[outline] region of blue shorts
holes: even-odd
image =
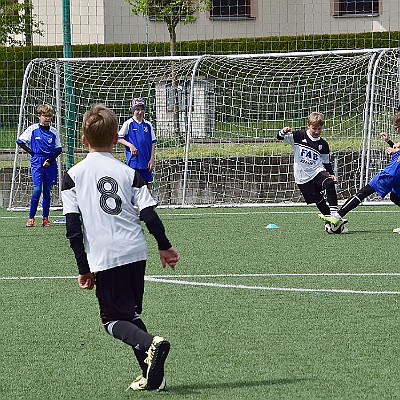
[[[42,156],[33,156],[30,161],[31,161],[31,170],[33,185],[36,186],[52,186],[57,184],[57,165],[56,161],[53,161],[48,168],[43,167],[43,163],[48,159],[48,157]]]
[[[392,192],[396,193],[400,193],[400,182],[396,182],[393,176],[384,171],[382,171],[377,175],[372,178],[369,184],[375,191],[380,197],[384,198],[388,193]]]
[[[146,183],[152,182],[153,180],[152,174],[150,170],[149,172],[149,169],[136,169],[135,167],[135,171],[137,171],[141,176]]]

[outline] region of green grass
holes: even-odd
[[[124,344],[106,334],[99,320],[97,303],[94,292],[80,290],[77,285],[75,262],[65,235],[65,225],[25,229],[26,214],[0,211],[0,231],[3,253],[0,263],[0,299],[3,326],[0,344],[2,359],[0,370],[0,399],[161,399],[396,399],[400,392],[398,351],[400,294],[335,292],[334,290],[382,292],[400,292],[400,276],[366,275],[398,272],[397,250],[400,237],[392,233],[393,228],[399,226],[398,207],[362,207],[349,214],[349,235],[327,235],[322,229],[322,221],[318,220],[315,207],[163,209],[158,210],[171,240],[180,251],[182,258],[175,273],[161,268],[154,239],[149,237],[149,259],[147,275],[170,281],[147,281],[143,318],[151,332],[167,336],[173,345],[166,366],[168,393],[136,393],[123,391],[139,372],[132,351]],[[293,274],[281,276],[247,276],[250,274]],[[280,228],[269,230],[264,227],[271,222]],[[11,277],[43,277],[36,279],[3,279]],[[311,289],[324,291],[296,291],[292,289]],[[292,290],[267,290],[267,288],[284,288]],[[172,279],[188,283],[177,285]],[[363,275],[328,275],[348,273]],[[53,212],[51,220],[61,214]]]

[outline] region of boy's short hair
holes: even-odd
[[[50,113],[53,117],[54,113],[54,107],[51,105],[47,103],[42,103],[44,104],[40,104],[37,108],[37,114],[40,115],[50,115]]]
[[[102,104],[94,104],[83,116],[83,126],[82,124],[83,133],[89,143],[93,147],[103,148],[110,146],[113,142],[118,130],[118,123],[116,115],[113,111]]]
[[[308,117],[308,125],[311,126],[324,126],[325,122],[325,119],[323,114],[318,112],[312,112]]]
[[[394,127],[399,127],[400,125],[400,112],[395,115],[394,116],[392,119],[392,123]]]

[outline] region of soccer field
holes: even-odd
[[[149,254],[143,318],[150,332],[164,336],[171,341],[171,351],[166,363],[167,393],[127,392],[126,388],[139,372],[133,352],[121,342],[107,335],[100,322],[94,291],[85,291],[78,288],[76,279],[77,271],[73,255],[65,235],[65,224],[25,229],[26,214],[0,211],[0,231],[3,253],[0,263],[1,312],[2,316],[0,399],[126,399],[130,398],[215,399],[400,399],[399,325],[400,277],[397,253],[400,242],[400,235],[392,233],[392,228],[400,227],[399,208],[392,206],[361,206],[348,215],[349,234],[329,235],[324,232],[316,207],[297,207],[162,209],[158,210],[171,241],[182,254],[175,272],[161,267],[155,240],[148,234]],[[50,220],[61,217],[60,212],[53,211]],[[266,229],[267,224],[277,224],[277,229]]]

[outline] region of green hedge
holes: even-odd
[[[229,39],[194,41],[179,42],[176,47],[178,55],[225,54],[235,54],[281,52],[320,50],[353,49],[400,47],[400,32],[394,32],[363,33],[351,34],[321,35],[283,36],[257,38]],[[54,58],[63,57],[63,46],[30,46],[28,47],[0,47],[0,87],[17,87],[21,85],[23,74],[28,62],[35,58]],[[150,43],[147,48],[146,43],[129,43],[127,44],[105,44],[77,45],[73,46],[74,57],[135,56],[162,56],[170,54],[170,43]]]

